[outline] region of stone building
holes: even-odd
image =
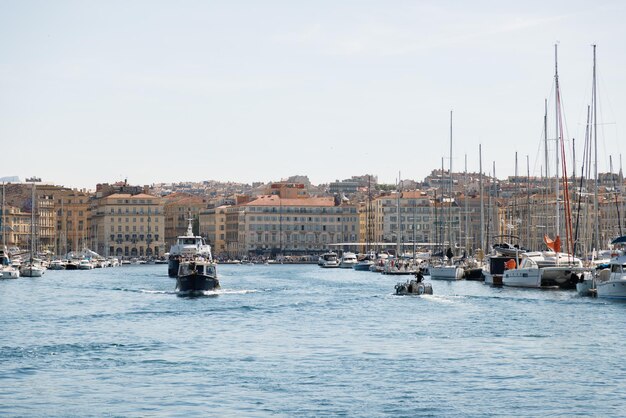
[[[164,239],[164,212],[161,198],[142,193],[137,194],[115,193],[105,197],[94,199],[91,211],[91,221],[90,248],[104,256],[133,257],[155,257],[162,256],[166,250]]]
[[[197,221],[200,213],[207,205],[207,199],[193,194],[177,192],[162,197],[164,214],[164,236],[165,244],[167,249],[176,242],[177,237],[185,234],[189,223],[189,219]]]

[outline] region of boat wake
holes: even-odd
[[[223,289],[217,292],[224,294],[244,294],[255,293],[259,292],[259,290],[249,289],[240,290],[230,289]]]
[[[259,290],[246,290],[224,289],[219,289],[218,290],[196,291],[181,292],[183,291],[174,292],[179,296],[184,297],[213,297],[221,295],[242,294],[256,293]]]
[[[111,290],[125,292],[137,293],[150,294],[175,294],[176,292],[172,290],[172,291],[159,290],[149,289],[135,289],[119,287],[114,287],[116,288],[111,288]]]
[[[420,296],[423,297],[421,298],[431,301],[444,304],[452,304],[456,303],[458,299],[462,299],[465,297],[459,296],[452,296],[448,295],[444,296],[440,295],[429,295],[425,294]]]
[[[139,289],[138,291],[139,293],[154,294],[172,294],[177,293],[174,291],[163,291],[157,290],[143,289]],[[129,291],[133,291],[131,290],[126,290]]]

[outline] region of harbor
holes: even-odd
[[[626,407],[621,391],[624,375],[619,355],[626,329],[625,303],[579,297],[575,291],[491,287],[475,281],[432,281],[433,296],[397,297],[393,289],[398,277],[346,269],[326,269],[313,265],[219,265],[220,289],[192,299],[178,296],[166,265],[143,264],[84,271],[47,271],[43,277],[0,281],[0,340],[0,375],[5,383],[0,398],[0,415],[31,416],[45,409],[52,416],[204,415],[355,416],[544,416],[548,415],[619,416]]]
[[[626,417],[625,372],[622,351],[626,334],[626,182],[623,165],[626,76],[622,40],[626,38],[626,2],[444,2],[429,0],[394,2],[273,2],[173,1],[92,2],[0,1],[0,135],[3,155],[0,173],[0,417],[596,417]]]

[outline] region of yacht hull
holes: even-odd
[[[613,299],[626,300],[626,280],[621,280],[611,281],[601,282],[596,283],[596,287],[597,297],[600,298]]]
[[[431,266],[429,270],[430,274],[431,280],[459,280],[463,278],[464,272],[462,268],[454,266]]]
[[[20,273],[21,277],[42,277],[44,272],[44,270],[40,268],[36,267],[23,267],[20,269]]]
[[[529,288],[541,288],[541,273],[540,269],[511,269],[504,272],[502,276],[502,282],[503,286]]]
[[[357,271],[368,271],[370,270],[370,266],[374,264],[373,262],[359,262],[353,266],[353,269]]]
[[[178,276],[177,278],[176,291],[185,293],[200,292],[220,289],[220,284],[217,277],[201,274],[189,274],[191,275]]]

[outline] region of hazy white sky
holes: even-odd
[[[38,176],[46,181],[73,187],[94,188],[96,183],[128,179],[131,184],[208,179],[249,182],[277,180],[296,174],[307,175],[316,184],[366,173],[378,174],[380,182],[394,182],[400,170],[403,178],[421,179],[449,157],[449,111],[454,110],[454,170],[463,171],[465,153],[470,171],[478,171],[478,146],[482,143],[484,172],[489,172],[495,159],[499,178],[513,174],[516,150],[524,175],[529,154],[531,174],[540,175],[544,99],[553,100],[554,44],[559,41],[559,70],[569,138],[575,137],[578,159],[582,153],[587,105],[591,97],[592,43],[597,43],[598,64],[601,171],[608,171],[608,154],[612,155],[616,171],[623,148],[626,110],[626,2],[620,1],[277,1],[82,1],[0,0],[0,176]]]

